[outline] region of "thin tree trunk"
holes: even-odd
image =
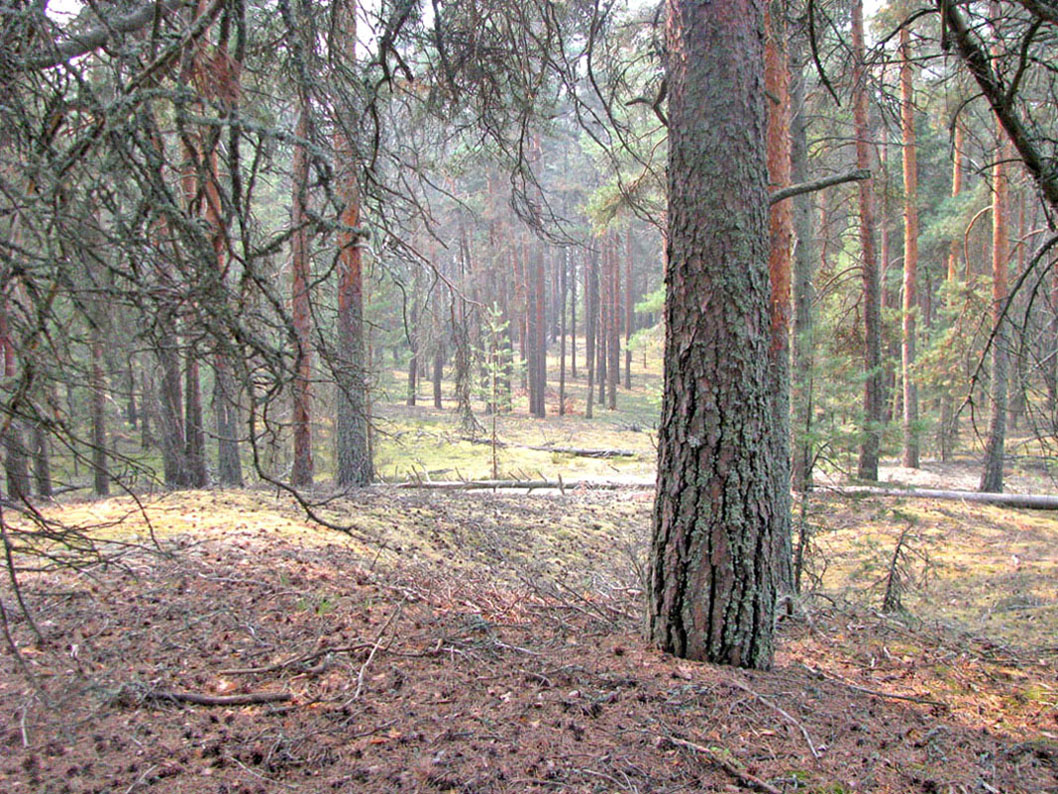
[[[905,24],[900,31],[901,65],[901,105],[904,194],[904,238],[903,299],[901,355],[904,403],[903,421],[904,445],[902,462],[905,467],[918,468],[920,460],[920,446],[919,442],[917,376],[914,370],[916,353],[915,347],[917,292],[918,242],[919,226],[917,203],[917,168],[912,65],[910,47],[910,31]]]
[[[183,389],[180,368],[179,344],[174,326],[175,322],[171,316],[165,315],[159,322],[162,333],[157,352],[162,375],[160,394],[160,433],[165,481],[167,487],[176,489],[188,487],[189,479],[185,446],[185,428],[183,410]]]
[[[570,340],[570,375],[574,380],[578,377],[577,372],[576,342],[577,332],[577,314],[576,310],[577,298],[577,278],[575,260],[571,255],[568,259],[568,264],[571,271],[569,284],[570,292],[569,302],[570,312],[569,330]]]
[[[608,369],[607,346],[609,339],[609,299],[608,280],[610,250],[607,237],[602,237],[601,242],[601,249],[600,260],[597,277],[596,295],[597,309],[595,341],[596,345],[596,377],[598,389],[597,402],[600,408],[605,406],[606,395],[605,391],[608,379]]]
[[[27,456],[19,420],[13,415],[6,416],[0,415],[0,427],[7,424],[2,440],[5,453],[5,473],[8,497],[13,500],[29,497],[30,493],[30,485]],[[3,355],[3,371],[5,379],[9,382],[16,377],[16,353],[6,315],[6,307],[0,304],[0,351]]]
[[[992,171],[993,183],[993,225],[992,264],[993,276],[992,299],[993,332],[991,348],[992,367],[990,389],[991,412],[984,464],[979,490],[983,492],[1003,493],[1003,461],[1005,449],[1008,366],[1008,332],[1002,315],[1007,298],[1008,242],[1007,220],[1008,180],[1006,161],[1012,154],[1003,129],[999,127],[996,132],[1003,143],[999,148]]]
[[[558,308],[560,344],[559,375],[559,407],[558,412],[560,416],[564,416],[566,412],[566,348],[567,326],[566,304],[568,288],[567,284],[569,264],[568,249],[563,248],[559,253],[558,259],[560,266],[559,279],[560,283],[559,290],[559,301]]]
[[[625,354],[624,385],[627,390],[631,390],[632,386],[631,375],[632,351],[630,345],[631,338],[633,331],[635,307],[633,275],[633,242],[631,224],[629,219],[629,225],[626,230],[625,312],[624,323]]]
[[[51,474],[49,443],[47,430],[43,423],[37,422],[34,426],[33,451],[34,461],[34,476],[38,497],[49,498],[53,496],[53,488]]]
[[[208,484],[208,476],[205,457],[205,444],[199,364],[194,346],[190,345],[187,350],[185,369],[185,454],[188,465],[188,485],[193,488],[205,488]]]
[[[865,374],[863,438],[858,465],[858,477],[863,480],[877,480],[884,405],[884,391],[882,379],[880,290],[878,268],[874,244],[874,216],[872,202],[872,180],[859,181],[860,234],[863,280],[865,344],[864,370]],[[854,0],[852,12],[852,28],[854,103],[857,167],[861,169],[870,169],[869,130],[862,0]]]
[[[943,462],[951,461],[954,451],[954,445],[958,435],[958,418],[954,411],[954,384],[946,383],[942,394],[940,428],[940,455]],[[953,139],[952,197],[957,198],[962,191],[965,169],[964,142],[964,125],[956,118]],[[947,299],[954,300],[954,290],[959,277],[959,261],[961,254],[961,241],[954,239],[951,244],[948,257],[947,280],[949,286]]]
[[[616,410],[617,388],[620,381],[620,333],[621,327],[620,272],[619,239],[615,232],[610,243],[612,252],[609,271],[609,307],[608,316],[609,322],[608,357],[608,410]]]
[[[813,275],[814,263],[811,195],[803,194],[793,198],[794,247],[793,252],[793,292],[794,320],[791,397],[793,417],[792,487],[796,492],[804,493],[810,490],[814,452],[812,440],[813,389],[812,372],[814,366]],[[807,120],[803,50],[797,55],[792,97],[791,182],[800,184],[808,179]]]
[[[93,477],[94,493],[98,496],[108,496],[110,479],[107,464],[107,439],[105,417],[106,386],[103,365],[103,341],[101,328],[93,327],[90,332],[91,336],[91,405]]]
[[[595,330],[597,326],[597,263],[599,254],[597,246],[593,246],[590,251],[584,269],[585,287],[584,291],[585,299],[585,322],[586,336],[585,359],[587,371],[587,388],[585,412],[585,418],[593,418],[594,385],[596,361],[595,340]]]
[[[311,423],[312,405],[312,383],[311,312],[309,286],[311,281],[306,206],[309,175],[309,165],[304,142],[308,135],[308,99],[300,87],[298,91],[298,119],[296,129],[297,142],[294,147],[292,174],[293,182],[291,220],[293,231],[291,242],[292,300],[292,316],[295,339],[295,369],[293,381],[293,431],[294,453],[291,483],[294,487],[308,487],[313,484],[314,472]]]

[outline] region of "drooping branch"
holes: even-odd
[[[806,182],[791,185],[771,193],[769,197],[769,206],[791,197],[820,190],[829,187],[853,181],[860,181],[869,179],[871,175],[870,169],[858,169],[844,173]]]
[[[1015,97],[1005,89],[1001,78],[993,69],[987,52],[972,32],[963,16],[954,3],[937,0],[939,10],[955,42],[961,57],[983,93],[1027,168],[1039,186],[1044,196],[1053,207],[1058,208],[1058,167],[1053,159],[1045,157],[1015,108]]]
[[[1053,0],[1017,0],[1018,3],[1030,13],[1034,15],[1040,20],[1048,22],[1052,24],[1058,25],[1058,3]]]
[[[158,14],[179,8],[185,4],[186,0],[158,0],[147,3],[132,13],[107,20],[101,24],[60,43],[54,45],[46,52],[39,53],[14,64],[15,71],[36,71],[60,65],[69,60],[86,54],[105,45],[118,35],[137,31],[152,23]]]

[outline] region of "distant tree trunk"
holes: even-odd
[[[559,290],[559,306],[558,310],[560,343],[559,380],[559,415],[564,416],[566,412],[566,347],[567,325],[566,304],[568,288],[567,282],[568,278],[569,260],[568,249],[564,248],[559,253],[558,260],[560,265],[559,278],[560,283]]]
[[[790,514],[790,418],[789,383],[792,210],[790,199],[771,205],[769,215],[769,277],[771,289],[771,343],[769,349],[770,392],[773,404],[773,431],[769,436],[772,446],[770,457],[785,464],[774,468],[775,476],[782,478],[775,483],[775,520],[772,527],[775,544],[774,557],[777,585],[781,591],[791,592],[793,588],[791,526],[788,519]],[[791,185],[790,79],[783,6],[776,0],[769,0],[765,8],[765,92],[774,99],[767,105],[766,148],[769,189],[774,190]]]
[[[130,354],[126,360],[126,366],[124,370],[127,391],[126,394],[125,420],[132,429],[136,429],[138,425],[139,415],[136,397],[136,382],[132,357]]]
[[[904,434],[903,465],[910,468],[919,468],[920,452],[918,414],[917,376],[914,370],[916,353],[915,347],[917,291],[918,243],[919,225],[917,203],[917,171],[912,64],[910,46],[910,30],[905,24],[900,31],[901,65],[901,105],[904,194],[904,249],[902,335],[901,355],[904,402],[903,425]]]
[[[439,409],[443,408],[442,395],[442,386],[443,368],[445,360],[445,352],[442,340],[438,339],[435,343],[433,359],[432,378],[432,392],[434,408]]]
[[[625,341],[625,353],[624,386],[629,391],[632,387],[631,374],[632,352],[630,344],[635,319],[634,312],[635,305],[633,275],[633,242],[631,220],[626,230],[626,265],[624,335]]]
[[[859,181],[860,234],[864,298],[865,358],[864,427],[857,476],[863,480],[877,480],[881,436],[883,424],[884,390],[882,381],[880,287],[874,244],[874,217],[872,203],[872,180]],[[854,107],[857,167],[864,170],[870,167],[870,133],[869,129],[862,0],[854,0],[852,11],[852,28]]]
[[[758,0],[669,0],[667,29],[669,109],[668,211],[669,221],[664,390],[658,438],[658,474],[647,595],[650,639],[663,650],[682,657],[764,669],[772,663],[776,578],[774,562],[777,483],[776,467],[786,466],[772,457],[774,403],[770,395],[769,350],[770,339],[767,188],[762,32],[763,3]]]
[[[991,348],[992,367],[990,389],[991,412],[984,464],[979,490],[983,492],[1003,493],[1003,460],[1005,451],[1008,363],[1008,334],[1003,312],[1007,297],[1007,276],[1009,252],[1007,223],[1008,179],[1006,160],[1014,156],[1001,126],[996,130],[1001,143],[992,169],[993,185],[993,200],[992,267],[993,273],[992,302],[993,334]]]
[[[520,372],[521,387],[528,390],[529,352],[529,340],[530,292],[528,278],[528,264],[524,256],[524,247],[516,239],[512,245],[512,263],[515,277],[514,298],[514,316],[517,320],[517,328],[519,355],[522,366]]]
[[[813,281],[813,254],[812,203],[810,193],[793,197],[793,291],[794,321],[791,394],[793,425],[792,485],[795,492],[804,493],[810,490],[814,452],[812,440],[813,389],[812,372],[814,364]],[[796,57],[792,97],[791,180],[794,184],[808,181],[807,116],[803,54],[799,52]]]
[[[416,406],[418,387],[419,365],[420,352],[419,341],[419,318],[418,278],[417,274],[414,279],[412,293],[412,302],[410,316],[410,337],[409,341],[411,352],[408,368],[406,405],[410,407]]]
[[[589,419],[593,417],[594,383],[595,378],[596,358],[595,342],[597,323],[597,293],[598,289],[597,270],[599,251],[597,246],[591,247],[584,269],[585,286],[584,290],[585,300],[585,321],[586,337],[585,358],[587,370],[587,387],[585,417]]]
[[[165,311],[159,321],[161,332],[157,353],[162,374],[159,397],[160,407],[160,438],[166,487],[176,489],[185,488],[190,485],[185,446],[185,429],[183,413],[183,391],[180,368],[179,342],[175,331],[173,318]]]
[[[472,404],[472,366],[473,362],[471,336],[471,320],[466,298],[461,294],[453,293],[450,305],[450,314],[453,331],[456,409],[459,419],[461,432],[468,435],[475,436],[484,430],[474,416]],[[472,270],[469,244],[464,223],[461,218],[459,244],[460,266],[459,275],[464,284],[470,281],[470,275]]]
[[[309,286],[311,281],[306,204],[308,195],[309,165],[304,142],[308,135],[308,99],[299,87],[298,94],[298,117],[292,167],[292,180],[291,221],[293,229],[291,240],[292,316],[295,340],[295,369],[293,381],[293,439],[294,447],[291,483],[294,487],[308,487],[313,484],[314,470],[311,423],[312,385],[311,312]]]
[[[527,313],[528,329],[528,368],[529,410],[531,415],[537,418],[545,418],[546,412],[544,389],[546,384],[546,330],[544,308],[544,269],[543,252],[534,247],[525,258],[525,268],[528,280],[528,289],[529,297]]]
[[[217,471],[219,483],[227,487],[241,487],[243,483],[241,462],[238,449],[239,421],[239,392],[227,355],[216,355],[214,361],[213,408],[218,439],[218,466]]]
[[[5,473],[8,497],[13,500],[28,497],[30,493],[30,485],[27,456],[19,420],[14,415],[0,416],[0,427],[7,425],[2,438],[5,455]],[[16,353],[6,315],[6,307],[0,304],[0,351],[3,355],[3,371],[5,379],[9,382],[16,377]]]
[[[1026,357],[1024,354],[1025,344],[1020,343],[1012,346],[1014,359],[1013,366],[1013,393],[1009,401],[1008,414],[1008,424],[1011,431],[1017,430],[1020,419],[1027,409]],[[1012,278],[1016,282],[1024,272],[1027,242],[1026,237],[1026,193],[1023,189],[1016,191],[1016,200],[1018,204],[1017,263],[1016,271]],[[1025,307],[1025,294],[1022,290],[1015,298],[1018,313],[1023,314]],[[1012,306],[1008,314],[1016,310]]]
[[[193,345],[188,346],[185,369],[185,455],[188,466],[188,485],[193,488],[205,488],[208,484],[208,476],[205,455],[205,433],[204,429],[199,364],[196,352]]]
[[[90,330],[91,372],[91,405],[93,477],[94,491],[97,496],[109,496],[109,479],[107,464],[107,440],[105,418],[106,385],[103,364],[103,334],[100,328],[94,327]]]
[[[958,419],[954,410],[953,384],[946,383],[942,394],[939,442],[941,461],[946,462],[951,461],[954,451],[954,446],[958,433]],[[961,194],[965,170],[964,141],[964,126],[957,118],[954,124],[953,144],[952,197],[956,198]],[[961,253],[961,242],[957,239],[953,239],[949,250],[947,274],[947,280],[949,287],[949,301],[952,297],[952,291],[959,278],[959,261]]]
[[[880,142],[878,146],[880,177],[876,183],[881,209],[879,226],[880,248],[880,307],[883,317],[893,311],[901,311],[900,288],[894,289],[890,288],[889,270],[892,263],[890,230],[892,215],[888,152],[889,136],[888,126],[882,125],[880,132]],[[882,333],[883,354],[882,359],[883,405],[883,421],[887,426],[902,410],[903,393],[901,373],[896,363],[900,360],[900,337],[885,334],[884,323]]]
[[[595,340],[596,344],[596,379],[598,383],[597,401],[600,408],[606,406],[606,386],[608,382],[608,355],[607,350],[609,339],[609,311],[610,307],[609,292],[609,258],[611,254],[608,240],[605,236],[601,241],[601,249],[600,260],[597,278],[598,282],[596,289],[597,312]]]
[[[570,375],[574,380],[578,377],[577,372],[576,356],[577,314],[576,310],[577,298],[577,279],[575,259],[571,256],[568,259],[568,264],[571,271],[569,283],[570,295],[569,299],[570,315],[569,329],[570,341]]]
[[[154,443],[152,431],[152,426],[158,426],[157,396],[155,395],[153,379],[145,369],[141,374],[141,400],[140,425],[141,449],[146,450],[150,449]]]
[[[608,277],[609,285],[608,330],[609,328],[608,351],[608,401],[607,405],[609,410],[616,410],[617,388],[620,381],[620,339],[622,310],[620,296],[620,269],[619,238],[615,232],[610,243],[612,252]]]
[[[34,476],[38,496],[45,498],[53,497],[53,488],[51,474],[48,433],[44,423],[38,421],[34,426],[33,452],[34,460]]]

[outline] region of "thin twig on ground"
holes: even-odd
[[[692,750],[705,756],[710,762],[719,767],[747,787],[768,794],[782,794],[778,789],[746,771],[741,769],[713,749],[693,742],[670,736],[665,738],[673,744]]]

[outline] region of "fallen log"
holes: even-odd
[[[870,486],[826,486],[820,490],[841,495],[858,496],[870,496],[920,498],[951,500],[1005,507],[1045,510],[1058,510],[1058,495],[984,493],[971,491],[926,489],[907,489]]]
[[[526,448],[531,450],[551,452],[576,456],[596,458],[635,457],[639,454],[636,450],[620,449],[607,449],[585,448],[562,446],[543,445],[539,446],[527,446]]]

